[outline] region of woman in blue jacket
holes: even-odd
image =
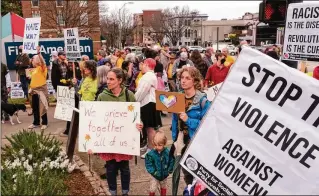
[[[171,153],[175,153],[173,152],[176,151],[176,155],[174,170],[173,174],[172,193],[173,195],[177,195],[178,187],[179,183],[181,166],[180,167],[179,162],[187,147],[189,143],[194,136],[198,127],[199,127],[201,121],[211,104],[211,102],[207,100],[206,94],[200,91],[201,89],[201,76],[200,72],[196,68],[191,66],[182,68],[178,73],[178,79],[185,95],[185,113],[173,114],[172,121],[172,136],[174,143],[171,149]],[[193,181],[193,176],[183,169],[185,183],[188,185],[191,185]]]

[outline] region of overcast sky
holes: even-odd
[[[234,19],[243,16],[245,12],[255,13],[259,11],[259,5],[261,1],[133,1],[133,4],[126,4],[126,8],[130,10],[131,13],[142,13],[142,10],[153,9],[164,9],[168,7],[183,6],[188,5],[190,9],[194,9],[198,10],[202,14],[206,14],[209,16],[209,20],[219,20],[223,18]],[[129,1],[102,1],[108,5],[110,11],[115,9],[117,10],[122,7],[123,4]]]

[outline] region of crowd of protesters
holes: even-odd
[[[149,195],[155,195],[156,188],[160,186],[161,195],[167,195],[167,177],[172,173],[173,185],[171,194],[177,195],[181,169],[184,175],[184,180],[187,185],[183,195],[194,195],[194,188],[198,186],[203,187],[201,183],[195,180],[192,175],[178,165],[181,158],[194,135],[203,117],[212,103],[208,100],[204,90],[221,83],[225,80],[235,61],[234,57],[230,55],[228,49],[224,48],[220,51],[216,51],[212,48],[207,48],[203,55],[197,50],[189,52],[187,47],[181,47],[178,52],[170,52],[168,43],[161,46],[156,45],[143,49],[141,55],[137,55],[128,48],[121,50],[116,50],[112,53],[102,49],[96,53],[96,61],[84,55],[79,62],[68,62],[64,51],[52,52],[51,78],[53,87],[56,91],[58,86],[74,85],[75,93],[75,107],[79,108],[79,101],[95,101],[140,102],[141,106],[141,124],[136,125],[137,129],[141,131],[141,158],[145,158],[145,166],[147,171],[151,176]],[[41,125],[42,130],[47,129],[49,120],[47,115],[48,103],[48,91],[46,81],[48,77],[48,69],[38,47],[38,53],[31,58],[19,49],[19,54],[15,62],[18,79],[21,83],[26,96],[31,103],[34,120],[28,128],[33,129]],[[156,99],[155,94],[156,90],[185,93],[185,113],[172,114],[171,134],[174,142],[170,148],[166,148],[167,140],[165,135],[160,129],[162,125],[161,115],[165,113],[156,110]],[[129,161],[133,159],[131,155],[104,153],[99,155],[106,163],[106,177],[111,195],[117,195],[117,175],[119,169],[121,173],[122,195],[128,195],[130,188],[130,172]],[[1,75],[1,100],[7,103],[9,90],[5,78],[8,72],[6,65],[2,64]],[[266,49],[264,53],[273,58],[279,60],[280,56],[280,48],[275,45]],[[59,136],[67,138],[71,122],[67,122],[65,129]],[[319,80],[319,65],[313,71],[312,76]],[[31,77],[27,79],[25,69],[34,67]],[[238,55],[248,42],[242,42],[238,48]],[[203,190],[212,195],[204,186]]]

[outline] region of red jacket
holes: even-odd
[[[313,77],[318,80],[319,80],[319,66],[315,67],[315,69],[313,71]]]

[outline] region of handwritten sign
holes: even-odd
[[[55,109],[54,118],[67,121],[71,121],[73,112],[73,108],[75,107],[75,97],[74,99],[75,93],[74,88],[69,89],[69,87],[63,86],[58,86],[57,89],[57,104]]]
[[[219,83],[219,84],[213,86],[209,88],[207,89],[209,90],[205,90],[206,95],[207,93],[207,98],[209,101],[213,101],[213,100],[216,96],[218,93],[220,88],[223,83]]]
[[[171,112],[175,113],[184,112],[185,112],[185,95],[181,93],[171,92],[160,91],[156,91],[156,110]]]
[[[64,29],[64,36],[66,52],[66,56],[69,60],[70,59],[76,60],[77,58],[81,58],[80,48],[79,43],[78,32],[78,28],[67,28],[69,29]]]
[[[79,152],[106,153],[116,153],[132,155],[140,155],[140,133],[136,128],[136,123],[140,123],[140,103],[136,102],[98,102],[80,101],[80,113],[79,136]]]
[[[23,97],[25,97],[24,92],[22,88],[22,86],[21,82],[11,82],[11,90],[10,95],[11,99],[25,98]]]
[[[41,22],[41,18],[26,18],[25,21],[24,35],[23,42],[23,53],[32,54],[37,54],[37,52],[36,47],[38,46],[40,30]]]

